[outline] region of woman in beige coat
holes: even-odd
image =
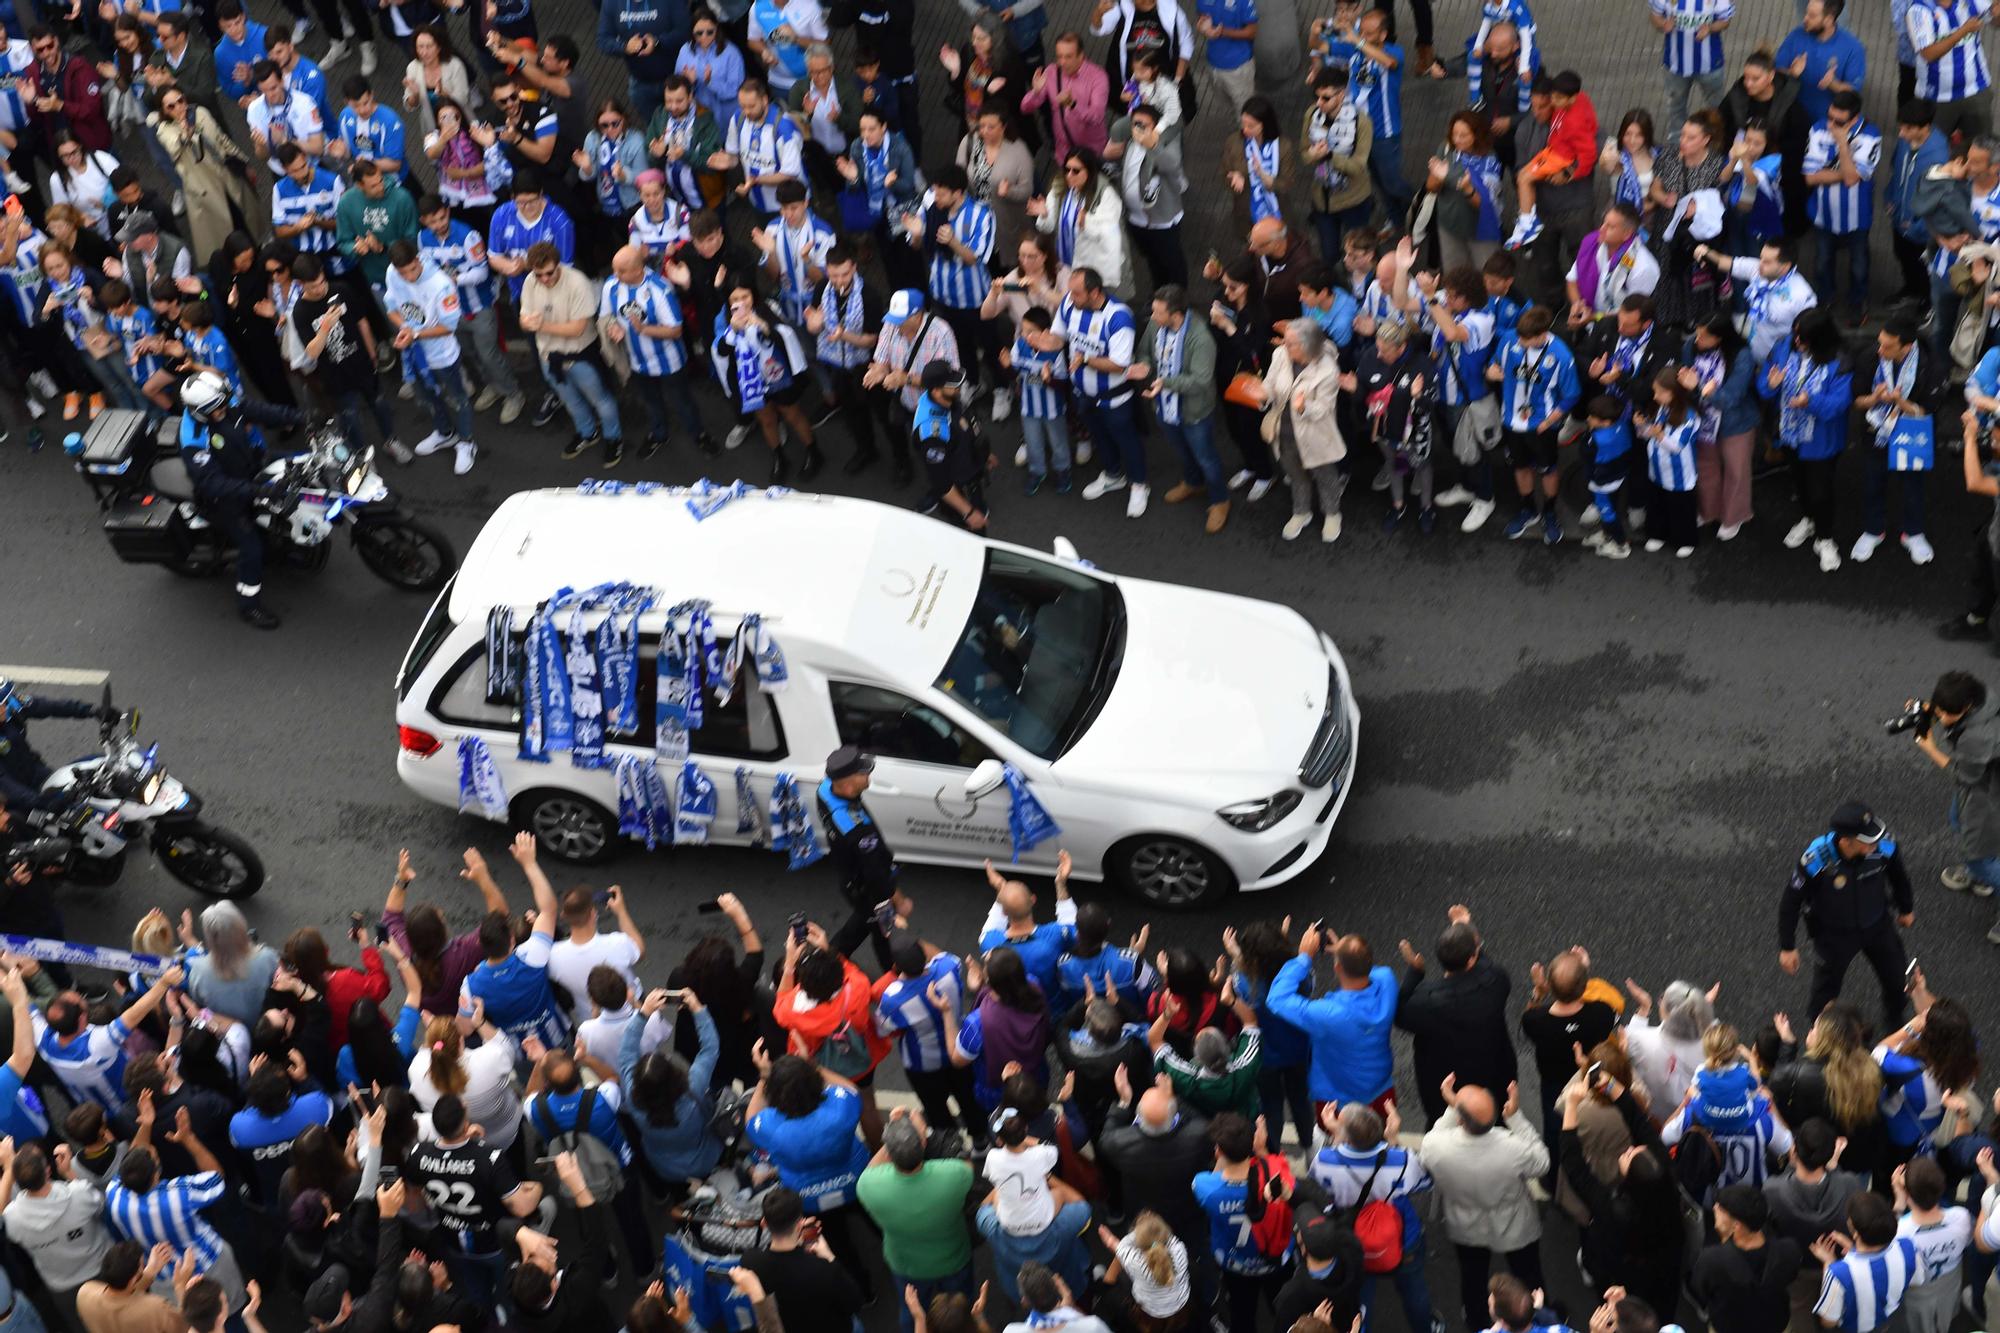
[[[1339,369],[1333,350],[1320,326],[1309,320],[1292,320],[1286,327],[1281,355],[1275,356],[1263,379],[1265,413],[1261,433],[1277,454],[1291,491],[1293,513],[1281,532],[1286,540],[1296,540],[1311,522],[1315,492],[1323,515],[1322,542],[1332,543],[1340,536],[1342,522],[1339,508],[1345,481],[1337,466],[1348,452],[1335,419]]]
[[[252,235],[259,234],[261,217],[246,181],[226,164],[233,162],[247,170],[248,160],[207,109],[191,103],[178,87],[170,87],[160,95],[160,112],[148,119],[180,177],[189,229],[190,253],[198,269],[236,227],[230,214],[233,201]]]

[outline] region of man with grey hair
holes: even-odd
[[[1161,1012],[1149,1029],[1148,1038],[1158,1071],[1167,1075],[1176,1094],[1190,1107],[1210,1117],[1231,1110],[1254,1122],[1263,1111],[1259,1088],[1261,1053],[1259,1022],[1255,1010],[1235,994],[1233,980],[1225,984],[1221,997],[1222,1005],[1234,1012],[1242,1028],[1233,1041],[1213,1025],[1197,1031],[1190,1060],[1175,1053],[1167,1041],[1168,1026],[1179,1009],[1179,1002],[1168,992]]]
[[[920,1304],[926,1305],[934,1294],[951,1291],[971,1296],[975,1290],[970,1236],[965,1217],[964,1200],[975,1179],[970,1161],[956,1157],[931,1160],[926,1157],[927,1129],[919,1111],[898,1107],[883,1128],[882,1145],[859,1178],[856,1196],[883,1234],[883,1256],[891,1274],[891,1291],[915,1290]],[[904,1327],[912,1324],[904,1306]]]
[[[1337,1109],[1325,1107],[1320,1121],[1328,1142],[1309,1162],[1309,1175],[1325,1191],[1329,1210],[1358,1209],[1365,1201],[1389,1201],[1403,1220],[1402,1262],[1390,1275],[1404,1309],[1408,1327],[1418,1333],[1440,1333],[1444,1325],[1433,1305],[1424,1270],[1425,1250],[1421,1219],[1413,1196],[1431,1190],[1432,1179],[1419,1155],[1398,1142],[1402,1123],[1392,1102],[1386,1118],[1364,1103],[1351,1103]],[[1361,1280],[1360,1300],[1364,1310],[1370,1308],[1376,1276],[1370,1273]]]
[[[1162,1072],[1134,1106],[1132,1085],[1122,1065],[1115,1075],[1118,1100],[1109,1110],[1098,1146],[1100,1160],[1117,1172],[1126,1216],[1148,1209],[1159,1214],[1179,1236],[1206,1236],[1208,1217],[1188,1186],[1196,1174],[1210,1168],[1214,1155],[1206,1117],[1179,1109],[1169,1077]]]
[[[1487,1281],[1493,1258],[1502,1256],[1509,1271],[1532,1289],[1545,1287],[1539,1251],[1542,1223],[1530,1185],[1549,1169],[1549,1154],[1532,1122],[1519,1112],[1517,1084],[1509,1084],[1504,1104],[1496,1108],[1493,1092],[1474,1085],[1461,1089],[1448,1076],[1440,1088],[1448,1109],[1422,1140],[1420,1156],[1434,1181],[1443,1206],[1445,1230],[1457,1253],[1463,1307],[1468,1329],[1488,1326]]]
[[[1117,1072],[1123,1069],[1128,1083],[1143,1083],[1154,1076],[1154,1058],[1148,1042],[1148,1028],[1133,1003],[1144,998],[1131,992],[1119,993],[1114,982],[1111,995],[1099,995],[1088,976],[1083,977],[1087,996],[1076,1004],[1062,1020],[1055,1023],[1053,1041],[1064,1068],[1075,1075],[1072,1102],[1083,1116],[1093,1142],[1101,1131],[1109,1109],[1118,1099],[1116,1084]]]
[[[834,163],[860,135],[859,115],[865,108],[858,85],[850,74],[837,73],[834,53],[824,41],[808,44],[805,55],[806,74],[786,91],[787,109],[806,133],[803,160],[816,188],[837,192],[842,184]]]

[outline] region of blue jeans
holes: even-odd
[[[1008,1300],[1019,1303],[1018,1273],[1026,1262],[1039,1262],[1056,1272],[1074,1292],[1086,1290],[1090,1280],[1090,1257],[1082,1238],[1092,1225],[1093,1216],[1090,1204],[1077,1201],[1063,1206],[1048,1227],[1038,1234],[1024,1236],[1007,1233],[999,1224],[995,1207],[986,1203],[978,1208],[976,1219],[978,1230],[989,1241],[993,1254],[995,1280]]]
[[[2000,858],[1987,857],[1964,860],[1963,864],[1976,882],[1989,886],[2000,888]],[[1955,833],[1961,829],[1960,798],[1955,795],[1949,808],[1948,817],[1949,826]]]
[[[1818,276],[1815,286],[1829,312],[1838,304],[1836,277],[1838,256],[1843,252],[1849,255],[1852,304],[1857,309],[1865,307],[1867,301],[1870,265],[1868,242],[1870,233],[1866,228],[1844,235],[1836,235],[1821,231],[1814,232],[1818,251]]]
[[[976,1294],[977,1287],[973,1267],[968,1263],[963,1269],[941,1278],[927,1279],[915,1279],[892,1271],[888,1298],[894,1300],[898,1308],[901,1329],[906,1333],[914,1333],[914,1320],[904,1296],[906,1287],[914,1287],[920,1305],[927,1309],[934,1296],[943,1293],[957,1293],[970,1297]]]
[[[630,381],[637,389],[648,418],[648,439],[664,442],[668,435],[667,413],[670,406],[690,438],[699,436],[703,429],[700,415],[689,389],[687,372],[683,371],[663,376],[650,376],[634,371]]]
[[[1378,134],[1371,143],[1368,161],[1369,173],[1382,200],[1387,220],[1391,226],[1400,228],[1408,211],[1412,195],[1403,173],[1401,136],[1384,137]],[[1329,262],[1334,262],[1334,256],[1323,256]]]
[[[649,122],[652,114],[662,106],[664,83],[659,80],[642,80],[628,73],[628,104],[637,123],[643,125]]]
[[[1863,532],[1880,537],[1887,533],[1887,495],[1891,485],[1888,448],[1877,446],[1869,450],[1870,456],[1865,479]],[[1913,471],[1900,474],[1903,501],[1901,531],[1910,536],[1923,536],[1925,529],[1925,485],[1928,472]]]
[[[427,366],[429,382],[419,379],[419,389],[432,418],[433,429],[464,442],[473,440],[473,415],[465,382],[459,364],[455,362],[448,366]]]
[[[1191,486],[1198,485],[1205,487],[1209,506],[1226,503],[1228,498],[1227,479],[1213,440],[1214,415],[1199,420],[1176,423],[1159,422],[1160,428],[1175,446],[1182,462],[1184,483]]]
[[[616,443],[623,437],[616,401],[597,369],[589,360],[579,358],[569,361],[560,372],[547,359],[542,362],[544,375],[562,402],[579,434],[587,438],[600,433],[608,440]]]
[[[1024,416],[1019,418],[1028,457],[1028,467],[1031,474],[1038,477],[1046,475],[1051,463],[1057,475],[1067,475],[1071,468],[1071,450],[1066,419],[1062,415],[1046,418]]]
[[[1424,1249],[1420,1234],[1406,1239],[1402,1264],[1388,1276],[1400,1298],[1411,1333],[1428,1333],[1435,1321],[1435,1312],[1424,1270]],[[1371,1273],[1363,1276],[1360,1292],[1364,1333],[1370,1327],[1372,1303],[1378,1275]]]
[[[358,447],[362,439],[362,414],[364,409],[371,413],[384,442],[396,438],[396,428],[388,397],[378,392],[372,398],[357,389],[341,393],[335,404],[339,420],[351,443]]]
[[[1087,414],[1091,435],[1097,442],[1106,471],[1116,476],[1125,476],[1132,484],[1147,484],[1147,470],[1143,444],[1132,398],[1128,395],[1125,401],[1112,405],[1094,399],[1088,404]]]

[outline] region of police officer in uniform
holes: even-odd
[[[1906,954],[1896,927],[1914,925],[1913,891],[1895,841],[1865,803],[1849,800],[1833,813],[1827,830],[1804,850],[1783,894],[1780,913],[1780,968],[1792,975],[1800,966],[1795,934],[1803,911],[1815,959],[1807,1023],[1839,995],[1845,972],[1857,954],[1865,954],[1880,986],[1886,1027],[1898,1026],[1904,1013]]]
[[[199,371],[182,383],[181,394],[184,409],[179,436],[180,452],[192,482],[197,507],[236,547],[236,586],[239,616],[257,629],[276,629],[280,619],[260,603],[264,558],[262,534],[253,520],[253,502],[267,489],[257,478],[269,460],[258,427],[293,428],[304,424],[307,416],[297,409],[245,400],[235,402],[226,379],[211,371]]]
[[[831,863],[839,876],[841,891],[851,910],[848,919],[832,937],[831,944],[841,954],[850,956],[865,937],[871,941],[878,962],[885,970],[891,965],[886,935],[873,924],[875,905],[896,899],[896,869],[892,852],[862,802],[875,761],[856,745],[842,745],[827,757],[824,778],[816,790],[817,812],[828,839]]]
[[[921,383],[925,391],[916,408],[913,430],[923,455],[926,483],[923,511],[948,522],[956,522],[977,533],[985,530],[989,519],[983,488],[986,448],[974,421],[963,409],[961,398],[965,380],[964,372],[944,360],[932,360],[921,369]]]
[[[117,712],[107,706],[75,700],[41,698],[22,693],[12,680],[0,676],[0,801],[8,810],[24,813],[42,802],[41,788],[52,770],[28,741],[26,721],[35,718],[115,719]]]

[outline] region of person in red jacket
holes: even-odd
[[[1513,250],[1530,244],[1540,236],[1542,227],[1536,212],[1536,187],[1539,182],[1566,183],[1595,161],[1598,151],[1598,119],[1592,100],[1582,89],[1581,75],[1566,69],[1552,78],[1549,95],[1553,109],[1548,145],[1516,173],[1520,215],[1506,245]]]
[[[804,939],[788,936],[785,963],[773,1011],[774,1021],[788,1033],[790,1053],[800,1055],[826,1070],[854,1082],[862,1101],[860,1128],[871,1148],[879,1146],[882,1123],[873,1088],[873,1071],[891,1048],[890,1040],[877,1032],[871,983],[865,974],[851,961],[832,948],[821,926],[808,924]]]
[[[88,61],[65,53],[57,36],[45,26],[31,28],[28,39],[34,57],[32,90],[24,90],[29,120],[20,134],[14,158],[15,169],[19,172],[26,155],[39,156],[52,170],[58,165],[54,145],[59,132],[66,130],[87,150],[108,150],[113,144],[97,69]]]
[[[389,996],[391,985],[378,949],[371,944],[362,949],[362,968],[332,966],[326,942],[317,929],[305,926],[286,939],[282,954],[283,963],[307,985],[324,994],[330,1017],[329,1036],[331,1049],[336,1052],[347,1043],[350,1011],[358,1000],[379,1004]],[[350,930],[350,937],[358,939],[358,934]]]

